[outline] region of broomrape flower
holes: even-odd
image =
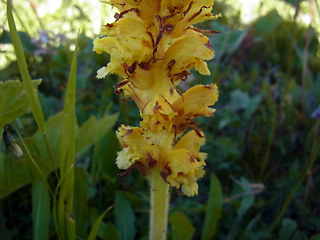
[[[220,16],[211,15],[214,0],[118,0],[109,2],[120,11],[115,16],[115,21],[103,26],[99,37],[94,40],[94,50],[99,54],[106,52],[110,54],[111,61],[97,72],[97,78],[103,78],[109,74],[118,74],[124,79],[115,86],[115,92],[126,96],[134,100],[140,111],[141,120],[140,127],[121,126],[116,133],[123,149],[118,154],[116,162],[119,168],[125,170],[124,174],[128,173],[135,167],[150,179],[152,186],[152,176],[159,176],[164,184],[175,188],[188,196],[197,195],[198,189],[197,180],[204,175],[204,170],[206,154],[200,152],[200,148],[205,142],[205,136],[193,120],[200,116],[212,116],[215,110],[210,107],[218,100],[218,92],[216,84],[195,86],[182,94],[177,90],[176,86],[190,75],[189,70],[193,68],[203,75],[210,75],[206,62],[214,57],[214,51],[206,34],[211,34],[216,32],[197,29],[192,25],[207,20],[213,20]]]
[[[99,54],[106,52],[110,54],[111,60],[106,67],[98,70],[97,78],[102,78],[111,73],[121,75],[124,79],[114,87],[117,94],[123,93],[134,100],[139,108],[142,119],[140,127],[120,127],[117,134],[123,149],[118,155],[117,162],[118,168],[126,170],[136,166],[143,174],[148,175],[150,171],[158,171],[164,180],[172,186],[178,188],[182,185],[182,192],[188,196],[196,195],[198,191],[197,179],[203,176],[206,154],[199,152],[200,148],[206,141],[202,131],[198,129],[193,119],[199,116],[212,116],[214,109],[208,107],[217,102],[218,92],[215,84],[195,86],[183,94],[179,93],[176,87],[179,82],[185,80],[189,74],[189,70],[193,67],[200,73],[204,75],[210,74],[205,60],[211,60],[215,55],[208,38],[203,34],[211,32],[197,29],[191,25],[204,21],[218,18],[211,14],[213,1],[165,1],[130,0],[126,1],[109,1],[120,11],[115,15],[116,21],[102,27],[101,36],[94,41],[94,50]],[[177,140],[190,126],[193,130],[185,135],[176,144]]]

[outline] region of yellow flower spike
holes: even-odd
[[[133,100],[139,109],[141,118],[140,127],[130,127],[122,126],[117,130],[117,135],[122,147],[116,161],[118,167],[125,171],[123,175],[129,173],[135,167],[149,179],[151,188],[150,239],[164,240],[166,236],[167,216],[169,205],[169,186],[173,187],[187,196],[193,196],[198,194],[198,187],[197,180],[205,174],[204,170],[206,154],[199,151],[201,146],[205,144],[205,136],[194,121],[196,117],[202,116],[211,117],[216,109],[210,108],[218,99],[218,90],[216,84],[195,86],[183,93],[179,92],[176,87],[182,81],[187,80],[190,69],[194,69],[203,75],[210,75],[206,61],[213,59],[215,53],[206,35],[217,32],[197,29],[193,25],[203,21],[217,19],[220,15],[212,15],[214,0],[112,0],[108,2],[120,10],[115,15],[115,22],[109,23],[102,27],[101,35],[93,41],[94,49],[98,54],[105,52],[110,54],[110,62],[97,71],[97,78],[103,78],[109,74],[118,74],[123,78],[115,87],[116,94],[123,94]],[[183,133],[191,128],[189,132],[183,136]]]
[[[124,93],[135,101],[141,110],[153,97],[161,94],[166,98],[170,97],[169,92],[171,88],[178,84],[180,80],[185,80],[188,74],[188,70],[193,67],[202,74],[209,75],[210,73],[204,60],[211,60],[214,56],[214,52],[207,37],[201,31],[191,26],[192,24],[217,17],[211,15],[213,1],[156,1],[141,0],[137,1],[111,1],[111,3],[119,9],[120,13],[116,14],[116,22],[107,24],[103,27],[101,37],[94,40],[94,49],[97,53],[108,52],[111,56],[111,60],[107,67],[100,70],[97,77],[101,78],[110,73],[114,73],[126,78],[128,82],[133,83],[123,86]]]

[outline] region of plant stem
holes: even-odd
[[[150,176],[150,186],[151,184],[150,193],[151,191],[150,198],[150,202],[151,206],[150,211],[150,227],[149,240],[166,240],[167,225],[168,219],[169,201],[170,197],[169,192],[169,184],[166,183],[160,175],[158,171],[154,170]]]
[[[57,167],[54,160],[49,144],[47,139],[46,134],[42,134],[43,138],[45,142],[46,146],[49,156],[51,163],[57,179],[59,181],[60,179],[58,174]]]

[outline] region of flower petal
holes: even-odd
[[[109,74],[109,71],[107,67],[103,67],[101,68],[97,71],[97,75],[95,76],[99,79],[102,79],[103,78]]]
[[[145,132],[144,130],[138,127],[128,127],[122,125],[118,130],[116,134],[123,148],[118,154],[117,160],[117,164],[120,169],[126,169],[137,160],[138,160],[143,164],[147,165],[148,152],[150,155],[154,152],[153,148],[146,140],[144,136]]]
[[[172,104],[173,109],[180,114],[186,114],[191,117],[204,116],[212,116],[215,110],[208,107],[215,104],[218,99],[218,90],[216,84],[209,85],[198,85],[193,87],[187,91],[177,100]]]
[[[203,137],[201,137],[200,138],[199,133],[197,133],[193,130],[184,135],[178,142],[174,147],[174,150],[181,149],[186,149],[192,153],[192,154],[196,155],[199,153],[200,149],[201,146],[205,144],[205,138],[201,130],[201,133]]]
[[[194,66],[196,66],[196,70],[198,70],[201,74],[204,73],[207,75],[209,71],[206,66],[206,64],[202,64],[203,61],[212,59],[214,56],[214,52],[212,48],[208,45],[209,41],[207,37],[202,34],[192,31],[194,30],[190,30],[185,33],[184,37],[170,45],[170,46],[166,52],[165,55],[167,62],[167,66],[173,59],[175,62],[171,69],[171,74],[177,74],[182,72],[187,71]]]
[[[197,179],[203,176],[204,172],[203,168],[205,164],[204,160],[198,161],[191,152],[185,149],[178,149],[171,152],[167,158],[168,165],[167,166],[170,170],[168,175],[166,177],[166,181],[170,183],[170,185],[179,188],[182,184],[182,192],[188,196],[192,196],[197,194]]]

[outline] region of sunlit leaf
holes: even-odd
[[[18,159],[7,163],[7,171],[6,168],[4,154],[0,154],[0,199],[4,197],[27,184],[32,182],[31,175],[33,171],[28,162],[24,157]],[[39,131],[30,138],[25,139],[25,140],[32,155],[36,160],[39,167],[43,172],[46,175],[53,171],[53,167],[49,159],[49,155],[46,148],[41,132]],[[59,167],[60,146],[59,141],[61,134],[62,113],[60,113],[48,119],[46,126],[47,130],[46,135],[57,167]],[[100,135],[104,135],[113,127],[106,123],[109,122],[108,117],[104,117],[103,120],[98,119],[91,123],[95,126],[101,124],[105,124],[109,126],[108,128],[103,127],[97,136],[90,138],[82,148],[76,151],[76,155],[79,156],[85,152],[85,149],[87,149],[98,141]],[[76,126],[77,131],[76,132],[76,142],[81,142],[81,136],[85,136],[83,131],[88,128],[83,128]],[[6,180],[6,174],[8,177],[8,184],[5,184]],[[111,115],[109,119],[113,119],[116,115]],[[107,167],[110,163],[106,163]],[[114,142],[117,139],[113,139]],[[103,164],[103,169],[105,168]]]
[[[37,94],[36,90],[32,87],[32,81],[30,76],[28,70],[21,42],[18,34],[16,28],[12,12],[11,0],[7,0],[7,15],[10,32],[11,37],[17,58],[17,60],[23,84],[29,104],[33,113],[34,118],[41,132],[44,133],[46,132],[46,128],[43,114],[42,110]]]
[[[256,26],[256,31],[259,33],[269,33],[273,32],[277,28],[280,23],[281,18],[277,11],[278,10],[272,10],[265,16],[259,19]]]
[[[23,158],[19,159],[10,159],[13,161],[6,162],[7,158],[6,160],[5,154],[0,154],[0,199],[5,197],[15,190],[31,182],[32,181],[31,174],[29,170],[30,165],[29,164],[27,160],[28,159]]]
[[[18,117],[24,114],[29,108],[27,96],[23,85],[21,81],[15,80],[4,81],[0,81],[0,128],[3,128],[4,125],[9,123]],[[41,80],[32,80],[33,89],[37,89],[38,86],[41,82]]]
[[[76,82],[77,60],[77,54],[78,42],[77,40],[76,48],[73,54],[69,78],[68,80],[66,96],[64,108],[62,115],[62,123],[60,143],[60,174],[62,181],[60,192],[58,208],[59,224],[60,236],[65,239],[75,239],[75,223],[71,216],[73,215],[74,193],[74,167],[76,152],[76,116],[75,112],[76,98]]]

